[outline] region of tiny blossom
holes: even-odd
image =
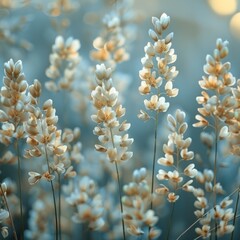
[[[3,238],[7,238],[9,234],[8,229],[8,227],[7,226],[3,226],[2,228],[1,226],[1,233],[3,237]]]
[[[223,126],[220,131],[219,133],[219,137],[220,139],[224,139],[229,136],[228,126],[227,128],[227,126]]]
[[[29,176],[28,181],[30,185],[33,185],[39,182],[42,177],[41,174],[40,174],[36,172],[30,172],[28,173],[30,177]]]
[[[179,198],[179,195],[177,195],[174,193],[169,193],[167,196],[167,200],[172,203],[176,202]]]
[[[144,120],[144,121],[148,121],[150,118],[150,117],[147,113],[142,110],[141,109],[139,115],[138,113],[138,118]]]
[[[202,228],[197,228],[195,229],[196,233],[204,238],[204,239],[209,237],[211,235],[210,230],[210,226],[206,225],[203,225]]]
[[[192,178],[196,176],[198,172],[194,167],[195,167],[195,164],[191,164],[187,166],[184,170],[184,174]]]
[[[129,228],[128,226],[127,230],[130,235],[136,236],[140,236],[144,234],[144,230],[143,232],[139,227],[137,227],[134,225],[129,225]]]
[[[218,236],[222,236],[226,234],[232,233],[234,229],[234,226],[231,224],[227,225],[225,221],[220,221],[219,228],[217,230],[217,234]]]
[[[6,219],[9,217],[9,212],[8,211],[4,209],[0,209],[0,223],[1,223]]]
[[[169,104],[170,103],[165,103],[165,98],[163,97],[158,98],[158,96],[156,95],[155,95],[151,96],[151,97],[150,101],[149,101],[145,99],[144,101],[145,107],[149,110],[154,110],[160,112],[166,112],[168,110]]]
[[[199,122],[192,125],[195,127],[205,127],[209,125],[208,121],[203,117],[200,115],[196,115],[195,119],[196,117],[196,120],[200,121]]]

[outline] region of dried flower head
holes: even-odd
[[[194,158],[194,152],[187,150],[190,146],[191,142],[191,138],[184,139],[184,135],[186,131],[188,126],[185,120],[185,113],[178,109],[175,114],[175,117],[169,114],[167,118],[170,133],[168,136],[168,143],[163,145],[163,151],[165,154],[165,156],[158,159],[158,165],[164,166],[168,168],[173,169],[173,171],[166,171],[160,168],[156,177],[159,181],[169,181],[170,187],[174,189],[171,192],[168,187],[163,184],[159,185],[161,187],[156,189],[156,193],[166,195],[169,202],[175,202],[180,197],[175,193],[181,189],[185,191],[193,191],[192,181],[185,182],[184,179],[186,177],[195,178],[198,172],[195,168],[195,164],[192,163],[185,166],[182,174],[179,166],[181,161],[187,162]]]
[[[154,17],[152,19],[152,23],[154,27],[154,30],[150,29],[149,32],[149,37],[152,39],[153,43],[149,42],[147,44],[144,48],[145,56],[141,60],[143,67],[139,72],[139,76],[141,80],[141,85],[139,89],[140,94],[145,95],[151,94],[150,100],[145,99],[144,104],[146,109],[157,112],[166,112],[169,107],[169,103],[165,101],[165,97],[160,95],[166,94],[169,97],[176,97],[178,94],[178,89],[173,88],[173,79],[177,76],[178,72],[175,66],[168,66],[176,62],[176,56],[174,53],[174,49],[171,48],[172,43],[173,33],[168,34],[164,39],[162,34],[163,34],[167,28],[170,21],[170,17],[163,13],[160,18]],[[166,81],[163,93],[160,87],[164,80]],[[140,114],[137,116],[141,119],[145,120],[149,119]]]
[[[57,36],[54,44],[52,48],[52,52],[49,57],[50,62],[50,66],[47,68],[46,73],[47,77],[51,79],[50,81],[46,82],[45,86],[48,90],[53,91],[57,91],[61,89],[66,90],[72,90],[72,86],[75,78],[76,70],[78,64],[80,60],[80,57],[78,51],[80,48],[80,44],[79,40],[69,37],[65,42],[63,36]],[[64,68],[64,62],[66,66]],[[56,84],[56,79],[58,81]]]

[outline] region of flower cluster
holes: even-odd
[[[195,215],[199,215],[200,219],[201,228],[196,226],[195,230],[198,235],[204,238],[207,238],[211,236],[211,231],[215,230],[216,227],[217,228],[216,230],[217,236],[222,237],[223,235],[231,233],[234,229],[234,226],[230,223],[229,222],[233,220],[234,215],[233,210],[232,208],[228,208],[228,206],[232,204],[232,200],[230,200],[228,196],[222,200],[219,205],[217,205],[205,214],[203,214],[204,210],[204,209],[208,207],[206,200],[206,198],[202,197],[198,197],[194,204],[196,208],[201,209],[201,211],[199,210],[195,211]],[[217,222],[216,226],[212,230],[211,227],[211,221],[213,220]]]
[[[232,232],[234,228],[232,224],[228,224],[233,218],[234,213],[232,208],[227,208],[233,201],[228,197],[224,198],[219,204],[215,204],[213,207],[209,207],[210,203],[208,199],[207,193],[214,193],[223,195],[224,191],[220,183],[213,185],[214,175],[213,171],[209,169],[204,169],[203,173],[199,171],[196,176],[196,180],[203,186],[203,188],[197,187],[199,188],[193,188],[192,192],[196,198],[194,205],[196,209],[194,212],[195,216],[199,219],[199,223],[203,226],[195,228],[196,233],[201,236],[205,238],[210,236],[212,230],[211,227],[215,221],[217,228],[216,232],[218,236],[221,236]]]
[[[2,223],[5,223],[9,217],[9,212],[8,210],[4,209],[6,208],[8,209],[6,200],[7,190],[7,185],[3,182],[4,183],[0,183],[0,195],[1,199],[0,204],[3,200],[3,204],[4,206],[5,204],[5,208],[4,207],[3,209],[1,205],[0,208],[0,222],[1,234],[3,238],[7,238],[9,233],[8,232],[8,226],[4,226],[6,225]]]
[[[157,175],[157,179],[161,181],[168,181],[173,190],[171,191],[167,186],[163,184],[155,190],[159,194],[166,194],[168,202],[176,202],[180,195],[176,195],[177,191],[181,189],[185,191],[191,192],[193,190],[193,186],[191,186],[193,180],[185,181],[184,177],[188,177],[193,178],[196,176],[198,171],[195,168],[195,163],[188,164],[188,161],[194,159],[194,153],[188,150],[191,144],[192,140],[190,137],[184,139],[184,135],[188,127],[187,123],[185,121],[185,113],[178,109],[175,114],[175,117],[169,114],[167,118],[169,130],[172,132],[168,136],[168,143],[163,145],[163,151],[165,154],[165,156],[158,159],[158,164],[162,166]],[[180,163],[184,162],[187,164],[181,174]],[[171,168],[171,171],[166,171],[162,168]]]
[[[95,50],[91,51],[91,58],[96,61],[100,62],[104,62],[107,67],[115,68],[115,64],[125,61],[129,60],[129,55],[126,49],[127,42],[126,40],[130,37],[126,30],[130,24],[134,22],[137,18],[132,9],[131,1],[124,1],[116,5],[117,11],[113,11],[105,15],[103,19],[104,29],[99,37],[96,38],[93,43]]]
[[[93,179],[92,179],[87,176],[85,176],[80,179],[76,188],[74,188],[74,191],[70,193],[70,196],[66,198],[67,203],[75,208],[76,210],[72,218],[73,222],[78,223],[87,223],[89,228],[92,230],[96,230],[100,229],[104,226],[103,211],[104,213],[103,203],[101,195],[97,193],[96,185]]]
[[[204,66],[204,70],[205,74],[199,82],[200,87],[204,90],[199,97],[196,98],[197,102],[203,106],[197,110],[200,114],[196,115],[197,123],[193,124],[194,127],[205,127],[209,126],[214,128],[214,134],[204,133],[201,134],[201,139],[208,149],[209,153],[213,148],[213,142],[214,144],[214,171],[206,169],[201,174],[200,170],[196,178],[198,182],[204,185],[205,191],[200,188],[194,190],[193,192],[197,199],[194,204],[197,209],[194,214],[201,219],[200,222],[203,228],[195,228],[196,232],[201,236],[206,238],[211,235],[211,231],[214,230],[215,236],[219,235],[220,236],[232,232],[234,228],[233,225],[228,223],[233,217],[232,209],[223,209],[221,206],[217,205],[217,194],[224,194],[222,186],[217,180],[217,174],[220,163],[218,142],[221,140],[226,139],[230,142],[230,152],[234,153],[234,148],[232,144],[234,141],[235,126],[238,124],[235,118],[235,110],[237,103],[237,99],[235,95],[236,91],[233,87],[237,81],[230,72],[231,64],[224,61],[228,54],[228,42],[221,39],[217,39],[213,55],[207,55],[206,60],[207,63]],[[208,198],[204,192],[212,193],[213,199],[213,204],[208,203]],[[208,204],[212,206],[212,211],[205,213],[206,209],[208,209]],[[210,226],[214,226],[213,230]]]
[[[73,82],[75,78],[76,68],[80,60],[80,57],[78,51],[80,48],[80,44],[79,40],[69,37],[65,42],[63,36],[56,36],[55,43],[52,48],[52,52],[49,58],[50,62],[50,66],[47,68],[46,73],[47,77],[52,79],[44,84],[46,88],[51,91],[57,91],[61,89],[71,91]],[[59,81],[56,83],[57,78]]]
[[[106,153],[110,162],[120,163],[119,162],[128,160],[133,156],[132,152],[128,151],[128,147],[133,143],[133,139],[129,138],[129,134],[123,134],[130,128],[130,124],[125,121],[121,122],[118,120],[125,115],[125,108],[123,108],[121,104],[118,103],[118,91],[114,88],[111,76],[112,72],[111,68],[106,68],[104,64],[96,65],[96,76],[98,85],[92,93],[91,95],[92,97],[94,107],[97,109],[97,113],[92,115],[92,120],[98,124],[94,129],[94,134],[97,135],[99,140],[101,144],[96,144],[95,147],[97,151]]]
[[[66,145],[62,143],[62,131],[57,129],[56,125],[58,121],[58,117],[55,115],[56,111],[53,105],[53,101],[50,99],[44,102],[42,110],[38,107],[38,99],[41,93],[41,85],[39,81],[35,80],[34,84],[29,87],[29,91],[31,98],[31,104],[29,104],[27,109],[28,113],[28,119],[25,125],[25,130],[27,134],[27,138],[26,141],[29,147],[29,148],[25,150],[25,158],[37,158],[42,156],[46,158],[47,168],[42,174],[35,172],[29,172],[29,183],[34,184],[43,179],[50,181],[54,179],[54,175],[52,175],[52,171],[53,171],[59,174],[65,172],[64,163],[59,161],[60,158],[65,153],[67,149]],[[50,165],[50,158],[55,156],[58,160],[58,161],[54,161],[52,165]]]
[[[155,214],[153,210],[149,209],[149,204],[151,200],[151,190],[147,182],[147,172],[145,168],[140,168],[142,169],[134,170],[132,178],[134,180],[123,187],[124,193],[126,194],[122,199],[123,204],[125,208],[124,215],[124,219],[127,226],[127,230],[131,235],[138,236],[144,235],[144,231],[148,230],[149,226],[151,228],[147,239],[154,239],[158,237],[162,233],[159,229],[153,228],[156,224],[159,218]]]
[[[15,64],[11,58],[9,61],[4,64],[4,71],[5,75],[3,79],[3,83],[4,85],[1,89],[1,102],[3,106],[4,106],[6,110],[0,110],[0,121],[2,124],[0,132],[0,140],[3,144],[8,145],[11,143],[11,139],[13,138],[17,139],[24,138],[24,132],[23,123],[27,120],[26,110],[25,112],[26,107],[29,102],[29,97],[25,94],[28,88],[28,84],[22,71],[22,62],[18,60]]]
[[[223,63],[222,61],[228,54],[228,42],[217,38],[216,44],[216,48],[214,51],[213,56],[207,55],[206,59],[207,63],[204,67],[204,72],[208,75],[203,77],[199,82],[200,87],[205,90],[201,92],[201,96],[196,98],[197,102],[203,106],[197,110],[201,114],[195,117],[199,121],[192,126],[196,127],[205,127],[209,125],[213,126],[215,128],[220,139],[222,138],[226,138],[228,134],[226,127],[224,129],[223,127],[230,122],[234,115],[233,111],[232,111],[236,103],[235,99],[232,95],[231,87],[235,84],[236,80],[230,72],[231,64],[228,62]],[[213,122],[208,122],[210,121],[209,117],[213,117]],[[214,94],[210,95],[212,91]]]
[[[174,53],[174,49],[171,48],[173,36],[173,33],[168,34],[164,39],[163,36],[164,31],[168,28],[170,21],[170,17],[163,13],[160,18],[154,17],[152,19],[154,30],[150,29],[149,34],[150,38],[154,41],[154,43],[148,42],[144,49],[145,53],[145,57],[143,57],[141,61],[143,66],[142,70],[139,71],[139,75],[141,80],[141,85],[139,89],[140,94],[145,95],[151,94],[151,98],[149,100],[145,99],[144,104],[146,109],[157,112],[166,112],[170,104],[166,102],[165,97],[161,96],[163,93],[170,97],[176,97],[178,94],[178,89],[173,87],[173,79],[177,76],[178,72],[175,66],[168,66],[175,62],[177,57]],[[150,118],[148,114],[141,110],[138,116],[140,119],[147,120]],[[161,92],[160,88],[164,79],[166,82],[164,88],[164,92]]]
[[[29,1],[7,0],[2,0],[4,1],[0,1],[0,9],[6,14],[2,14],[0,20],[0,37],[1,35],[0,42],[1,42],[0,49],[2,53],[8,55],[7,52],[11,51],[12,57],[20,50],[31,50],[32,46],[30,42],[25,38],[23,38],[21,34],[25,29],[26,26],[29,22],[29,17],[24,15],[20,16],[17,14],[17,10],[21,8],[27,7],[30,3]],[[12,51],[11,47],[15,50],[19,50],[17,51]]]
[[[239,125],[240,119],[240,80],[237,81],[237,86],[233,88],[232,89],[232,93],[234,98],[236,102],[236,104],[234,107],[233,112],[234,116],[233,117],[229,123],[229,133],[230,133],[227,139],[229,144],[229,151],[236,156],[240,156],[240,140],[239,136],[240,132],[240,123]]]

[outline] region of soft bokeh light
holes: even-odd
[[[240,12],[236,13],[231,19],[230,23],[230,27],[232,34],[236,37],[240,39]]]
[[[214,11],[218,14],[223,15],[229,15],[234,13],[237,9],[237,0],[208,0],[210,6],[213,10]]]

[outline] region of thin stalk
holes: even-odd
[[[9,214],[10,221],[12,226],[14,238],[15,240],[19,240],[18,239],[15,227],[13,220],[12,215],[9,208],[8,204],[7,199],[4,192],[2,188],[2,186],[0,183],[0,188],[2,193],[4,204]]]
[[[159,112],[156,112],[155,121],[154,138],[154,146],[153,153],[152,170],[151,187],[151,196],[150,209],[153,210],[153,197],[154,187],[155,171],[156,160],[157,144],[157,140],[158,126],[158,122]],[[148,230],[150,234],[151,227],[150,225],[148,229]]]
[[[166,240],[169,240],[171,229],[173,220],[173,216],[175,204],[175,201],[172,205],[172,208],[170,217],[168,227],[167,235]]]
[[[18,184],[19,190],[20,206],[20,229],[21,227],[20,235],[20,239],[24,239],[24,226],[23,209],[23,205],[22,192],[21,179],[22,181],[21,172],[21,163],[20,156],[19,143],[17,138],[15,143],[16,145],[17,156],[18,164]]]
[[[216,116],[215,118],[215,146],[214,163],[214,187],[216,187],[217,181],[217,160],[218,154],[217,156],[218,152],[218,122]],[[217,222],[215,218],[214,222],[215,228],[215,240],[217,240],[218,239],[217,234]],[[214,207],[216,206],[217,198],[217,194],[215,189],[214,196]]]
[[[235,226],[237,214],[239,202],[240,194],[240,187],[238,187],[238,192],[236,204],[235,209],[233,220],[233,223],[234,229],[231,234],[231,240],[233,240],[234,236]]]
[[[58,240],[59,238],[58,220],[57,213],[57,209],[56,200],[54,188],[52,180],[50,180],[51,187],[52,191],[53,200],[54,204],[55,220],[55,226],[56,238],[54,239]],[[49,160],[47,150],[46,145],[44,145],[45,149],[46,160],[47,162],[48,170],[49,174],[51,173],[50,168]]]
[[[82,239],[92,240],[92,235],[87,223],[86,222],[82,224],[83,234],[83,238]]]
[[[190,230],[193,226],[199,222],[202,218],[200,218],[197,220],[188,227],[185,231],[180,234],[176,240],[178,240]],[[206,213],[201,217],[203,217],[208,214]]]
[[[158,125],[158,118],[159,114],[157,111],[156,113],[155,125],[154,136],[154,145],[153,156],[152,173],[151,190],[151,196],[153,196],[154,186],[155,173],[156,157],[157,145],[157,141]],[[151,198],[150,209],[153,210],[153,198]]]
[[[115,166],[117,175],[117,179],[119,192],[119,198],[121,213],[122,217],[121,215],[122,227],[123,235],[123,239],[126,240],[125,227],[125,225],[123,217],[123,209],[122,198],[122,194],[120,182],[120,178],[118,166],[117,162],[115,162]],[[112,130],[113,129],[109,128],[110,130],[111,139],[113,148],[115,148],[115,146]]]
[[[175,201],[172,206],[172,208],[169,220],[168,229],[167,235],[166,239],[169,240],[171,230],[173,222],[173,217],[174,213]],[[176,169],[178,172],[179,166],[179,149],[177,146],[176,158],[177,156],[176,163]],[[175,186],[175,191],[177,191],[178,187],[178,182]]]
[[[59,202],[57,203],[59,203],[58,206],[58,217],[59,233],[59,240],[61,240],[61,181],[60,174],[58,174],[58,184],[59,188],[58,195]]]
[[[118,169],[118,164],[115,162],[116,171],[117,175],[118,186],[119,190],[119,197],[121,212],[122,217],[121,218],[122,223],[123,235],[124,240],[126,239],[125,230],[125,225],[123,217],[123,211],[122,196],[120,182],[119,170]]]

